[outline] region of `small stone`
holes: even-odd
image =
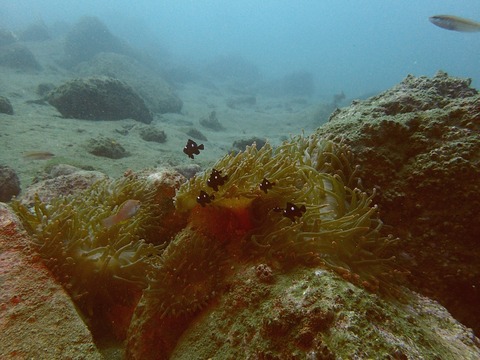
[[[13,169],[7,166],[0,165],[0,202],[7,202],[11,200],[13,196],[17,196],[20,192],[20,184],[19,179],[17,175]]]
[[[8,98],[1,96],[0,97],[0,113],[4,113],[9,115],[13,115],[13,108]]]
[[[152,126],[145,126],[140,129],[140,136],[143,140],[153,142],[163,143],[166,141],[167,137],[166,133],[162,130],[159,129]]]
[[[116,140],[112,138],[107,138],[101,137],[94,139],[90,139],[87,145],[88,152],[94,155],[99,156],[105,157],[113,159],[119,159],[130,155],[121,144],[119,144]]]

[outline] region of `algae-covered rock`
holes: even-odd
[[[101,136],[99,137],[90,139],[86,145],[87,151],[92,154],[96,156],[105,157],[113,159],[118,159],[129,156],[130,154],[116,139]]]
[[[479,343],[471,331],[453,319],[447,311],[437,303],[422,296],[404,289],[407,302],[388,301],[344,281],[341,277],[323,269],[299,269],[290,273],[274,272],[272,281],[266,284],[259,275],[256,266],[243,266],[229,282],[229,289],[218,303],[209,308],[185,331],[169,359],[215,358],[224,359],[344,359],[475,359],[480,357]]]
[[[459,79],[440,72],[432,78],[409,76],[398,85],[387,91],[364,101],[356,101],[350,106],[334,113],[327,124],[318,129],[318,135],[342,139],[351,146],[360,165],[359,174],[367,189],[377,188],[377,199],[383,220],[393,226],[392,231],[402,239],[399,258],[412,274],[411,280],[418,291],[439,300],[460,321],[480,332],[480,268],[477,263],[480,256],[480,223],[477,218],[480,207],[480,97],[475,89],[471,88],[469,79]]]
[[[79,78],[68,81],[48,94],[48,102],[58,110],[64,117],[71,118],[98,120],[117,120],[131,118],[138,121],[146,123],[150,123],[153,119],[152,115],[142,99],[129,85],[124,82],[114,78],[103,76],[97,77]]]

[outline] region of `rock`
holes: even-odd
[[[162,143],[166,141],[167,137],[166,133],[164,131],[157,128],[151,126],[149,127],[145,126],[140,129],[139,132],[141,138],[146,141]]]
[[[22,41],[33,41],[37,42],[49,40],[51,38],[47,26],[43,23],[39,23],[37,24],[33,24],[29,26],[22,31],[21,31],[19,35],[19,39]]]
[[[0,27],[0,47],[2,46],[9,45],[14,43],[18,40],[17,38],[12,32],[5,29],[1,29]]]
[[[8,98],[1,96],[0,97],[0,113],[4,113],[9,115],[13,115],[13,108]]]
[[[34,55],[28,48],[23,45],[17,44],[12,44],[0,48],[0,65],[24,71],[38,71],[42,69],[41,65],[39,63],[36,59]]]
[[[179,97],[174,93],[170,85],[163,79],[161,74],[137,60],[131,57],[114,53],[99,53],[89,61],[78,65],[76,68],[78,72],[84,76],[94,76],[101,75],[114,77],[124,81],[131,85],[135,90],[145,101],[150,110],[156,113],[178,113],[182,110],[183,103]]]
[[[238,151],[244,151],[247,146],[251,146],[254,143],[256,143],[257,150],[258,149],[262,148],[266,143],[268,141],[264,138],[255,137],[251,137],[251,138],[239,140],[234,141],[232,145],[233,148]]]
[[[113,52],[121,54],[132,54],[133,50],[124,42],[112,34],[106,26],[96,17],[87,16],[80,19],[67,34],[65,41],[66,64],[72,66],[90,59],[100,52]]]
[[[480,111],[480,97],[475,89],[470,87],[470,80],[450,77],[445,72],[439,72],[433,78],[409,76],[397,86],[365,101],[354,101],[351,106],[337,111],[331,116],[330,121],[318,130],[319,134],[345,140],[351,146],[360,166],[359,174],[366,189],[377,188],[377,196],[374,200],[379,204],[382,218],[402,240],[400,260],[412,274],[411,280],[416,290],[441,302],[460,321],[480,333],[480,314],[478,307],[480,300],[480,268],[477,263],[480,256],[480,223],[477,218],[480,207],[480,131],[479,115]]]
[[[217,117],[216,112],[217,111],[212,111],[209,115],[208,117],[205,117],[199,120],[199,123],[203,126],[212,130],[216,131],[220,131],[226,129],[220,123]]]
[[[82,321],[69,297],[62,288],[52,277],[51,273],[43,264],[38,256],[31,251],[31,240],[26,234],[18,220],[5,204],[0,204],[0,281],[2,288],[0,295],[0,329],[2,336],[0,343],[0,358],[5,359],[42,358],[55,359],[103,359],[96,347],[87,326]]]
[[[60,86],[48,94],[48,102],[55,107],[64,117],[94,120],[117,120],[131,118],[138,121],[146,123],[150,123],[153,119],[152,115],[146,106],[143,100],[129,85],[117,79],[103,76],[99,77],[79,78],[71,80]]]
[[[93,185],[94,183],[107,177],[105,174],[95,171],[87,171],[66,165],[58,165],[52,169],[49,178],[38,182],[28,187],[19,198],[19,201],[26,206],[33,206],[35,197],[37,196],[44,202],[49,202],[54,198],[60,196],[66,196],[87,188]]]
[[[11,200],[13,196],[17,196],[20,192],[20,182],[18,177],[14,170],[8,166],[0,165],[0,202],[7,202]]]
[[[36,90],[36,94],[42,97],[45,97],[50,91],[54,90],[56,86],[54,84],[50,83],[40,83],[39,85],[38,83]]]
[[[265,264],[235,266],[235,274],[228,282],[228,288],[212,306],[208,307],[185,326],[172,321],[169,317],[146,320],[134,315],[131,326],[131,336],[127,341],[127,359],[184,359],[217,357],[228,359],[250,358],[255,359],[286,359],[292,357],[306,359],[376,359],[385,358],[408,359],[436,358],[439,354],[446,359],[474,359],[480,356],[479,341],[471,331],[453,319],[447,311],[437,303],[406,289],[403,294],[404,302],[380,297],[351,284],[332,272],[322,269],[299,269],[286,273],[273,270],[268,266],[265,274]],[[136,315],[149,313],[148,304],[141,299]]]
[[[190,164],[183,164],[175,166],[174,169],[184,176],[187,180],[191,178],[196,174],[202,171],[202,168],[197,164],[188,163]]]
[[[105,157],[113,159],[119,159],[130,155],[121,144],[119,144],[116,140],[112,138],[99,137],[94,139],[90,139],[87,145],[87,151],[92,154],[98,156]]]
[[[186,131],[186,134],[198,140],[204,141],[208,141],[207,137],[200,131],[198,129],[194,128],[191,128]]]

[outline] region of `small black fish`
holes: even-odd
[[[264,191],[265,193],[269,192],[267,191],[272,188],[275,184],[275,182],[271,182],[265,178],[262,179],[264,180],[260,183],[259,188],[260,186],[260,190]]]
[[[218,186],[222,186],[228,178],[228,176],[223,176],[221,175],[221,171],[215,170],[217,169],[212,169],[211,175],[207,181],[207,185],[212,188],[213,188],[214,191],[218,191]]]
[[[206,207],[204,206],[209,203],[216,198],[214,197],[216,196],[207,194],[205,191],[201,190],[199,196],[197,196],[197,201],[202,207]]]
[[[200,150],[204,150],[204,146],[203,144],[197,145],[198,144],[194,141],[190,139],[188,139],[187,143],[183,149],[183,152],[188,155],[191,159],[195,159],[194,158],[193,154],[198,155],[200,154]]]
[[[290,218],[289,219],[293,222],[295,222],[296,218],[296,217],[300,217],[306,212],[306,208],[304,204],[299,207],[292,203],[288,202],[287,201],[286,208],[284,209],[277,207],[276,206],[273,210],[277,212],[282,212],[284,217]]]

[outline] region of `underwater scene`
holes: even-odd
[[[138,1],[0,0],[0,360],[47,359],[164,360],[175,359],[342,360],[346,359],[437,360],[480,359],[480,4],[476,1],[426,1],[270,0]]]

